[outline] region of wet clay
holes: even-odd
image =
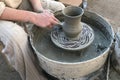
[[[97,26],[92,26],[93,29],[95,34],[95,38],[92,44],[86,48],[82,50],[78,51],[68,51],[60,48],[55,45],[54,44],[51,40],[50,35],[50,31],[46,29],[42,29],[40,30],[41,34],[34,36],[34,39],[37,39],[32,41],[35,41],[32,43],[36,43],[34,45],[36,49],[37,51],[38,49],[38,52],[48,58],[56,61],[67,62],[79,62],[88,60],[96,57],[103,53],[107,48],[110,43],[110,41],[106,36],[105,38],[105,34],[103,34],[100,30],[95,27]]]
[[[62,10],[62,13],[64,17],[64,21],[62,22],[58,25],[52,26],[54,27],[52,32],[51,30],[51,39],[54,44],[63,49],[68,50],[74,50],[72,51],[82,50],[82,49],[87,47],[88,46],[93,42],[94,38],[94,33],[91,27],[90,27],[86,24],[82,22],[81,21],[82,16],[84,12],[84,10],[80,7],[70,6],[68,6]]]
[[[34,36],[33,39],[33,45],[38,52],[49,59],[61,62],[66,62],[70,63],[75,62],[81,62],[89,60],[97,57],[104,53],[110,46],[113,39],[112,33],[111,31],[111,27],[109,27],[108,23],[105,22],[104,19],[102,19],[98,17],[94,16],[96,14],[92,14],[87,12],[83,15],[82,20],[82,22],[86,23],[88,25],[93,29],[94,33],[94,42],[93,40],[92,44],[85,48],[79,51],[70,51],[62,49],[56,46],[51,40],[50,35],[52,30],[39,28],[38,27],[34,27],[32,30]],[[63,16],[61,15],[57,17],[59,18],[58,19],[62,21],[63,20]]]
[[[114,35],[111,25],[103,18],[96,14],[91,12],[85,12],[83,16],[82,17],[82,22],[85,23],[90,26],[93,30],[95,35],[94,36],[94,41],[88,46],[81,50],[77,51],[71,51],[62,49],[56,46],[52,41],[50,36],[51,34],[52,29],[45,29],[37,27],[33,27],[32,30],[33,35],[30,40],[31,42],[31,44],[34,50],[35,51],[40,62],[40,66],[49,74],[60,79],[60,80],[64,79],[63,80],[67,79],[66,80],[74,79],[79,80],[80,77],[87,75],[93,72],[94,72],[102,67],[106,60],[111,46],[113,41]],[[61,15],[55,16],[62,22],[64,22],[64,20],[61,13]]]
[[[94,38],[94,32],[91,27],[90,27],[86,24],[85,23],[81,23],[83,28],[82,29],[82,30],[79,34],[79,36],[73,39],[70,38],[66,36],[63,29],[62,28],[63,26],[62,25],[58,25],[54,26],[53,30],[51,32],[51,39],[54,44],[59,47],[66,50],[74,51],[81,50],[86,47],[88,46],[93,42]]]

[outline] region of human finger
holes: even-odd
[[[53,20],[57,21],[58,23],[59,21],[54,15],[50,16],[54,19]]]

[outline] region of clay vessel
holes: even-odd
[[[79,38],[79,35],[82,29],[81,20],[82,14],[83,16],[84,10],[82,8],[73,6],[69,6],[65,8],[62,12],[64,16],[64,21],[62,27],[63,25],[63,30],[65,34],[68,38],[74,39]]]

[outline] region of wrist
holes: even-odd
[[[41,7],[42,8],[37,8],[33,10],[38,13],[44,12],[42,11],[45,10]]]
[[[29,17],[28,15],[27,21],[34,24],[36,15],[37,15],[37,13],[31,12],[30,11]]]
[[[43,8],[40,0],[30,0],[31,3],[35,12],[43,11]]]

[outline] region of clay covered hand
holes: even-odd
[[[44,27],[43,28],[47,27],[51,28],[53,25],[58,24],[58,22],[57,18],[54,17],[53,13],[52,13],[48,11],[45,11],[45,9],[42,13],[38,13],[34,14],[34,16],[32,20],[31,21],[32,23],[40,27]]]

